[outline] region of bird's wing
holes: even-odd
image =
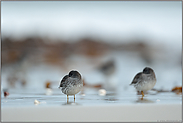
[[[137,83],[142,80],[142,74],[144,73],[141,72],[137,74],[134,78],[131,84],[130,85],[136,84]]]
[[[67,78],[68,80],[69,75],[65,75],[61,81],[59,88],[60,87],[65,87],[66,83]]]

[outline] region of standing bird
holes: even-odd
[[[104,78],[104,82],[102,86],[102,89],[103,87],[106,91],[110,91],[115,92],[117,90],[118,84],[118,78],[116,72],[116,63],[114,59],[110,59],[112,60],[109,60],[105,62],[104,62],[96,69],[100,72],[101,72]]]
[[[141,92],[142,96],[141,100],[142,98],[143,100],[144,95],[144,91],[145,92],[151,89],[155,86],[156,82],[156,77],[154,72],[153,69],[149,68],[150,67],[145,67],[143,70],[143,72],[139,72],[138,75],[137,73],[133,80],[131,84],[129,85],[134,85],[134,87],[135,87],[137,91]]]
[[[112,76],[110,75],[114,74],[115,70],[115,64],[114,60],[111,60],[107,61],[107,62],[102,64],[98,69],[101,73],[102,72],[105,76]]]
[[[70,95],[74,95],[74,103],[75,101],[75,94],[76,94],[81,91],[82,87],[83,87],[83,83],[80,73],[77,71],[73,71],[73,70],[69,72],[69,75],[65,75],[61,81],[59,88],[61,88],[62,92],[63,93],[67,95],[67,103],[69,98],[68,96]]]

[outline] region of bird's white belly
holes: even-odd
[[[74,95],[81,91],[82,87],[80,86],[72,86],[74,87],[70,87],[67,92],[67,95]]]
[[[156,82],[156,81],[147,82],[145,81],[142,83],[137,85],[136,88],[137,91],[146,91],[150,90],[155,86]]]

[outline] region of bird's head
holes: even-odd
[[[79,72],[77,71],[73,71],[73,70],[69,72],[69,77],[74,78],[82,79],[81,78],[81,76]]]

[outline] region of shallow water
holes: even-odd
[[[92,105],[114,105],[121,104],[119,105],[134,104],[182,104],[182,95],[178,95],[172,92],[164,92],[158,93],[155,91],[150,91],[145,96],[143,100],[140,99],[142,95],[137,95],[136,91],[133,86],[129,86],[132,80],[136,73],[142,71],[143,67],[148,65],[143,62],[140,58],[136,57],[129,57],[130,54],[126,53],[120,53],[112,52],[104,57],[100,58],[105,60],[112,58],[116,61],[116,71],[113,76],[108,78],[109,82],[107,82],[105,77],[100,73],[95,70],[96,66],[90,63],[91,59],[87,59],[84,57],[79,56],[71,58],[71,64],[76,66],[68,66],[68,70],[64,70],[59,67],[53,67],[46,65],[34,65],[28,68],[23,72],[18,73],[15,68],[14,72],[21,75],[25,78],[27,82],[24,88],[18,84],[15,88],[9,87],[7,80],[7,75],[12,76],[9,69],[2,69],[2,79],[1,90],[8,88],[9,96],[5,97],[1,94],[1,101],[2,107],[11,106],[30,106],[35,105],[33,101],[37,100],[41,102],[35,106],[51,106],[55,105],[59,106],[70,105],[81,105],[85,106]],[[176,86],[182,86],[182,79],[181,66],[174,63],[175,61],[160,62],[152,64],[151,65],[154,70],[156,74],[157,82],[154,88],[157,89],[161,89],[170,91]],[[92,88],[84,87],[83,91],[77,94],[75,102],[74,104],[74,97],[70,96],[67,104],[66,96],[58,88],[60,81],[64,75],[68,74],[68,71],[72,70],[73,68],[77,70],[81,73],[85,83],[93,85],[100,84],[106,87],[107,92],[105,96],[99,95],[99,88]],[[45,83],[49,81],[51,84],[51,91],[45,89]],[[111,89],[116,91],[108,91],[107,88]]]
[[[98,105],[113,105],[120,104],[118,105],[137,104],[182,104],[182,95],[178,95],[172,92],[167,92],[157,93],[154,91],[149,91],[149,93],[145,95],[145,96],[142,101],[141,99],[141,95],[136,95],[138,94],[134,91],[121,91],[121,93],[117,92],[119,91],[113,92],[107,92],[106,95],[100,95],[98,89],[91,88],[87,88],[85,87],[82,92],[81,92],[76,95],[76,99],[74,103],[74,97],[69,95],[69,99],[67,103],[66,95],[65,95],[58,89],[52,89],[52,93],[48,93],[46,89],[40,90],[27,89],[15,90],[11,90],[9,91],[10,95],[6,97],[2,97],[1,100],[2,107],[13,106],[34,106],[32,105],[39,106],[56,106],[75,105],[81,105],[85,106]],[[35,99],[36,100],[37,100],[41,103],[37,104],[34,104]]]

